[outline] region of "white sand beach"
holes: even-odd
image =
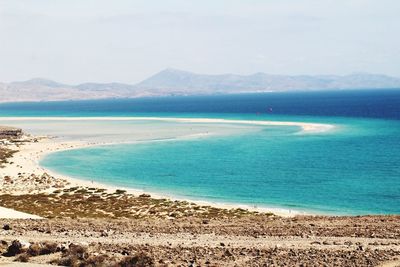
[[[0,218],[3,219],[42,219],[39,216],[25,213],[2,207],[0,207]]]
[[[2,117],[0,121],[70,121],[164,121],[169,122],[192,123],[200,123],[223,124],[233,124],[271,126],[294,126],[301,127],[304,132],[323,132],[331,130],[336,126],[330,124],[316,123],[300,122],[278,121],[252,120],[233,120],[227,119],[205,118],[183,118],[161,117]]]

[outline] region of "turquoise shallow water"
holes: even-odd
[[[400,122],[392,120],[329,118],[313,118],[319,122],[333,123],[338,127],[330,132],[307,134],[299,133],[298,127],[260,127],[256,131],[189,140],[169,140],[97,147],[54,153],[43,159],[41,164],[49,169],[75,177],[121,186],[137,188],[190,199],[227,203],[238,203],[261,207],[276,207],[311,212],[337,214],[389,214],[400,213],[400,147],[399,143],[400,129]],[[312,119],[297,117],[299,121]],[[228,114],[220,117],[228,118]]]

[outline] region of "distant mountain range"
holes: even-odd
[[[260,73],[249,75],[224,74],[220,75],[204,75],[173,69],[166,69],[135,85],[119,83],[85,83],[77,85],[70,85],[58,83],[54,81],[38,78],[20,82],[0,83],[0,102],[40,101],[112,98],[128,98],[150,96],[169,96],[176,95],[221,94],[286,91],[303,90],[359,89],[400,88],[400,79],[384,75],[361,73],[342,76],[334,75],[319,75],[311,76],[307,75],[291,76]]]

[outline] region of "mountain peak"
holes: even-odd
[[[258,92],[273,91],[308,90],[339,89],[378,88],[400,88],[400,79],[383,75],[377,75],[365,73],[361,73],[342,76],[322,76],[300,75],[296,76],[280,75],[270,75],[265,73],[259,72],[249,75],[237,75],[233,74],[215,75],[206,75],[194,73],[172,68],[168,68],[145,80],[137,85],[138,88],[148,90],[154,90],[158,92],[183,92],[187,94],[195,92],[210,93]]]
[[[177,75],[186,74],[186,75],[190,74],[194,74],[192,73],[191,72],[178,69],[174,68],[167,68],[159,72],[152,76],[161,75],[167,75],[165,74]]]
[[[199,75],[193,73],[172,68],[167,68],[157,73],[145,80],[136,85],[140,88],[148,88],[152,89],[163,88],[176,88],[177,85],[184,83],[184,84],[191,83],[190,80]]]

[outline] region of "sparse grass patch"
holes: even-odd
[[[52,194],[43,193],[37,194],[17,195],[5,194],[0,196],[0,205],[47,218],[60,218],[64,217],[75,218],[141,218],[150,217],[165,218],[198,217],[203,218],[228,217],[239,217],[258,214],[242,209],[222,209],[209,206],[201,206],[185,201],[173,201],[166,199],[156,199],[149,197],[136,197],[127,193],[123,190],[118,190],[114,193],[110,194],[98,189],[94,191],[83,187],[72,187],[57,191],[59,194],[50,193]]]

